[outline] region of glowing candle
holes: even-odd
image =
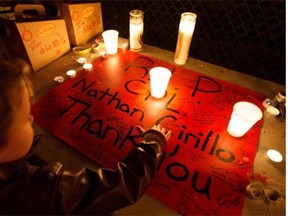
[[[185,64],[187,60],[192,39],[192,37],[194,32],[197,15],[193,13],[187,12],[181,14],[181,18],[179,26],[177,43],[174,60],[176,64],[181,65]]]
[[[93,65],[90,63],[85,63],[83,66],[83,68],[87,71],[91,71],[93,69]]]
[[[56,76],[55,78],[54,76],[54,81],[58,84],[62,83],[63,81],[64,83],[64,78],[61,76]]]
[[[167,88],[171,75],[171,71],[168,69],[164,67],[155,67],[151,69],[149,73],[150,75],[150,85],[151,95],[155,98],[162,98],[165,94]]]
[[[130,50],[135,51],[139,51],[142,49],[143,41],[142,42],[143,37],[144,23],[143,21],[144,17],[144,12],[140,10],[132,10],[130,13],[130,19],[129,32]]]
[[[268,159],[269,159],[274,162],[278,162],[277,163],[282,161],[283,157],[282,157],[281,153],[280,153],[277,151],[273,149],[269,149],[266,154],[267,154]]]
[[[82,65],[86,63],[87,59],[84,57],[80,57],[82,58],[78,58],[77,61],[78,63]]]
[[[277,108],[269,105],[268,107],[267,105],[266,111],[270,114],[274,116],[277,116],[280,112]]]
[[[118,50],[118,38],[119,32],[115,30],[107,30],[102,33],[102,34],[104,41],[105,46],[108,54],[110,55],[114,55],[117,54]]]
[[[69,70],[65,73],[71,78],[72,78],[76,76],[76,71],[74,70]]]
[[[240,137],[244,135],[255,123],[261,119],[263,115],[261,109],[259,108],[255,105],[251,103],[243,101],[239,102],[237,102],[233,107],[233,112],[232,112],[227,131],[231,136],[236,137]]]

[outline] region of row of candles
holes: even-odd
[[[178,32],[178,36],[175,53],[174,60],[176,64],[180,65],[184,65],[187,61],[189,53],[191,43],[195,27],[197,15],[191,12],[185,12],[181,14]],[[131,51],[141,51],[143,43],[144,21],[144,12],[140,10],[130,10],[129,34],[129,43]],[[105,30],[102,34],[108,55],[115,55],[117,52],[118,39],[119,32],[111,29],[112,30]]]
[[[234,104],[233,109],[227,129],[228,134],[237,138],[241,137],[247,133],[258,121],[262,119],[263,114],[261,109],[252,103],[245,101],[241,101]],[[197,15],[194,13],[186,12],[181,14],[181,19],[179,25],[177,44],[174,58],[174,62],[179,65],[185,64],[187,60],[196,22]],[[160,99],[164,97],[172,74],[170,70],[164,67],[154,67],[149,71],[150,79],[150,86],[151,96],[157,99]],[[138,52],[142,49],[143,41],[142,42],[144,26],[144,12],[140,10],[132,10],[130,13],[129,42],[130,50]],[[118,41],[119,31],[111,29],[103,32],[102,35],[106,50],[108,55],[115,55],[118,51]],[[274,149],[267,151],[268,158],[274,162],[278,162],[282,161],[282,155]],[[83,68],[87,71],[92,70],[92,64],[85,62],[85,58],[79,58],[77,62],[83,64]],[[266,109],[271,114],[275,114],[275,108],[267,105]],[[76,71],[74,70],[67,71],[67,75],[72,78],[76,75]]]

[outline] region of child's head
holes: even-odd
[[[30,83],[27,75],[30,68],[28,64],[24,61],[19,59],[16,59],[8,62],[0,61],[0,132],[0,163],[12,161],[18,159],[27,153],[32,145],[34,134],[32,126],[32,117],[30,114],[30,91],[31,93]]]

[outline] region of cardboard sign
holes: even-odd
[[[31,63],[33,70],[36,71],[41,68],[55,60],[70,50],[70,45],[66,29],[65,23],[63,19],[55,20],[37,21],[17,22],[1,19],[0,24],[5,30],[5,34],[0,38],[5,44],[5,56],[9,58],[22,58]]]
[[[29,57],[31,63],[34,70],[37,70],[55,60],[70,50],[69,38],[68,37],[64,20],[50,20],[46,21],[39,21],[27,23],[16,23],[17,28],[22,39],[24,45]]]
[[[53,17],[46,16],[44,6],[40,4],[17,4],[14,9],[16,21],[0,19],[0,25],[2,32],[0,39],[1,43],[5,44],[5,46],[0,54],[2,59],[22,58],[31,63],[32,68],[35,71],[50,63],[69,51],[70,49],[70,45],[64,20]],[[25,14],[25,10],[37,12],[35,16],[30,16]]]
[[[265,97],[257,92],[174,65],[153,58],[128,51],[122,52],[103,60],[99,58],[93,62],[93,71],[79,71],[76,77],[68,80],[54,88],[31,107],[35,122],[85,155],[106,167],[115,168],[118,161],[122,160],[136,143],[140,141],[141,135],[136,129],[136,125],[141,125],[145,128],[151,127],[155,124],[161,123],[165,128],[173,130],[173,135],[164,149],[169,155],[162,164],[148,191],[148,193],[179,213],[185,215],[240,215],[245,197],[245,187],[248,185],[257,148],[262,121],[257,122],[250,131],[241,138],[231,137],[226,131],[234,103],[241,101],[249,101],[260,107]],[[167,67],[172,73],[166,96],[161,99],[153,99],[150,94],[149,69],[157,66]]]
[[[65,4],[63,3],[62,7],[63,13],[67,27],[70,43],[73,45],[82,45],[87,43],[90,39],[103,31],[102,15],[101,8],[101,3],[69,4]]]

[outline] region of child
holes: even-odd
[[[50,164],[40,163],[35,160],[36,156],[33,152],[33,147],[37,140],[34,136],[33,127],[32,129],[33,118],[30,114],[30,96],[31,90],[27,73],[28,64],[22,60],[18,59],[8,62],[0,62],[0,176],[0,214],[7,214],[95,214],[108,214],[123,207],[127,206],[135,202],[144,194],[156,172],[163,157],[162,147],[168,140],[171,136],[171,131],[166,132],[160,125],[156,125],[151,129],[145,131],[142,127],[138,127],[142,134],[143,140],[136,146],[131,151],[124,160],[118,163],[117,170],[102,168],[95,170],[84,168],[76,174],[62,169],[60,163]]]

